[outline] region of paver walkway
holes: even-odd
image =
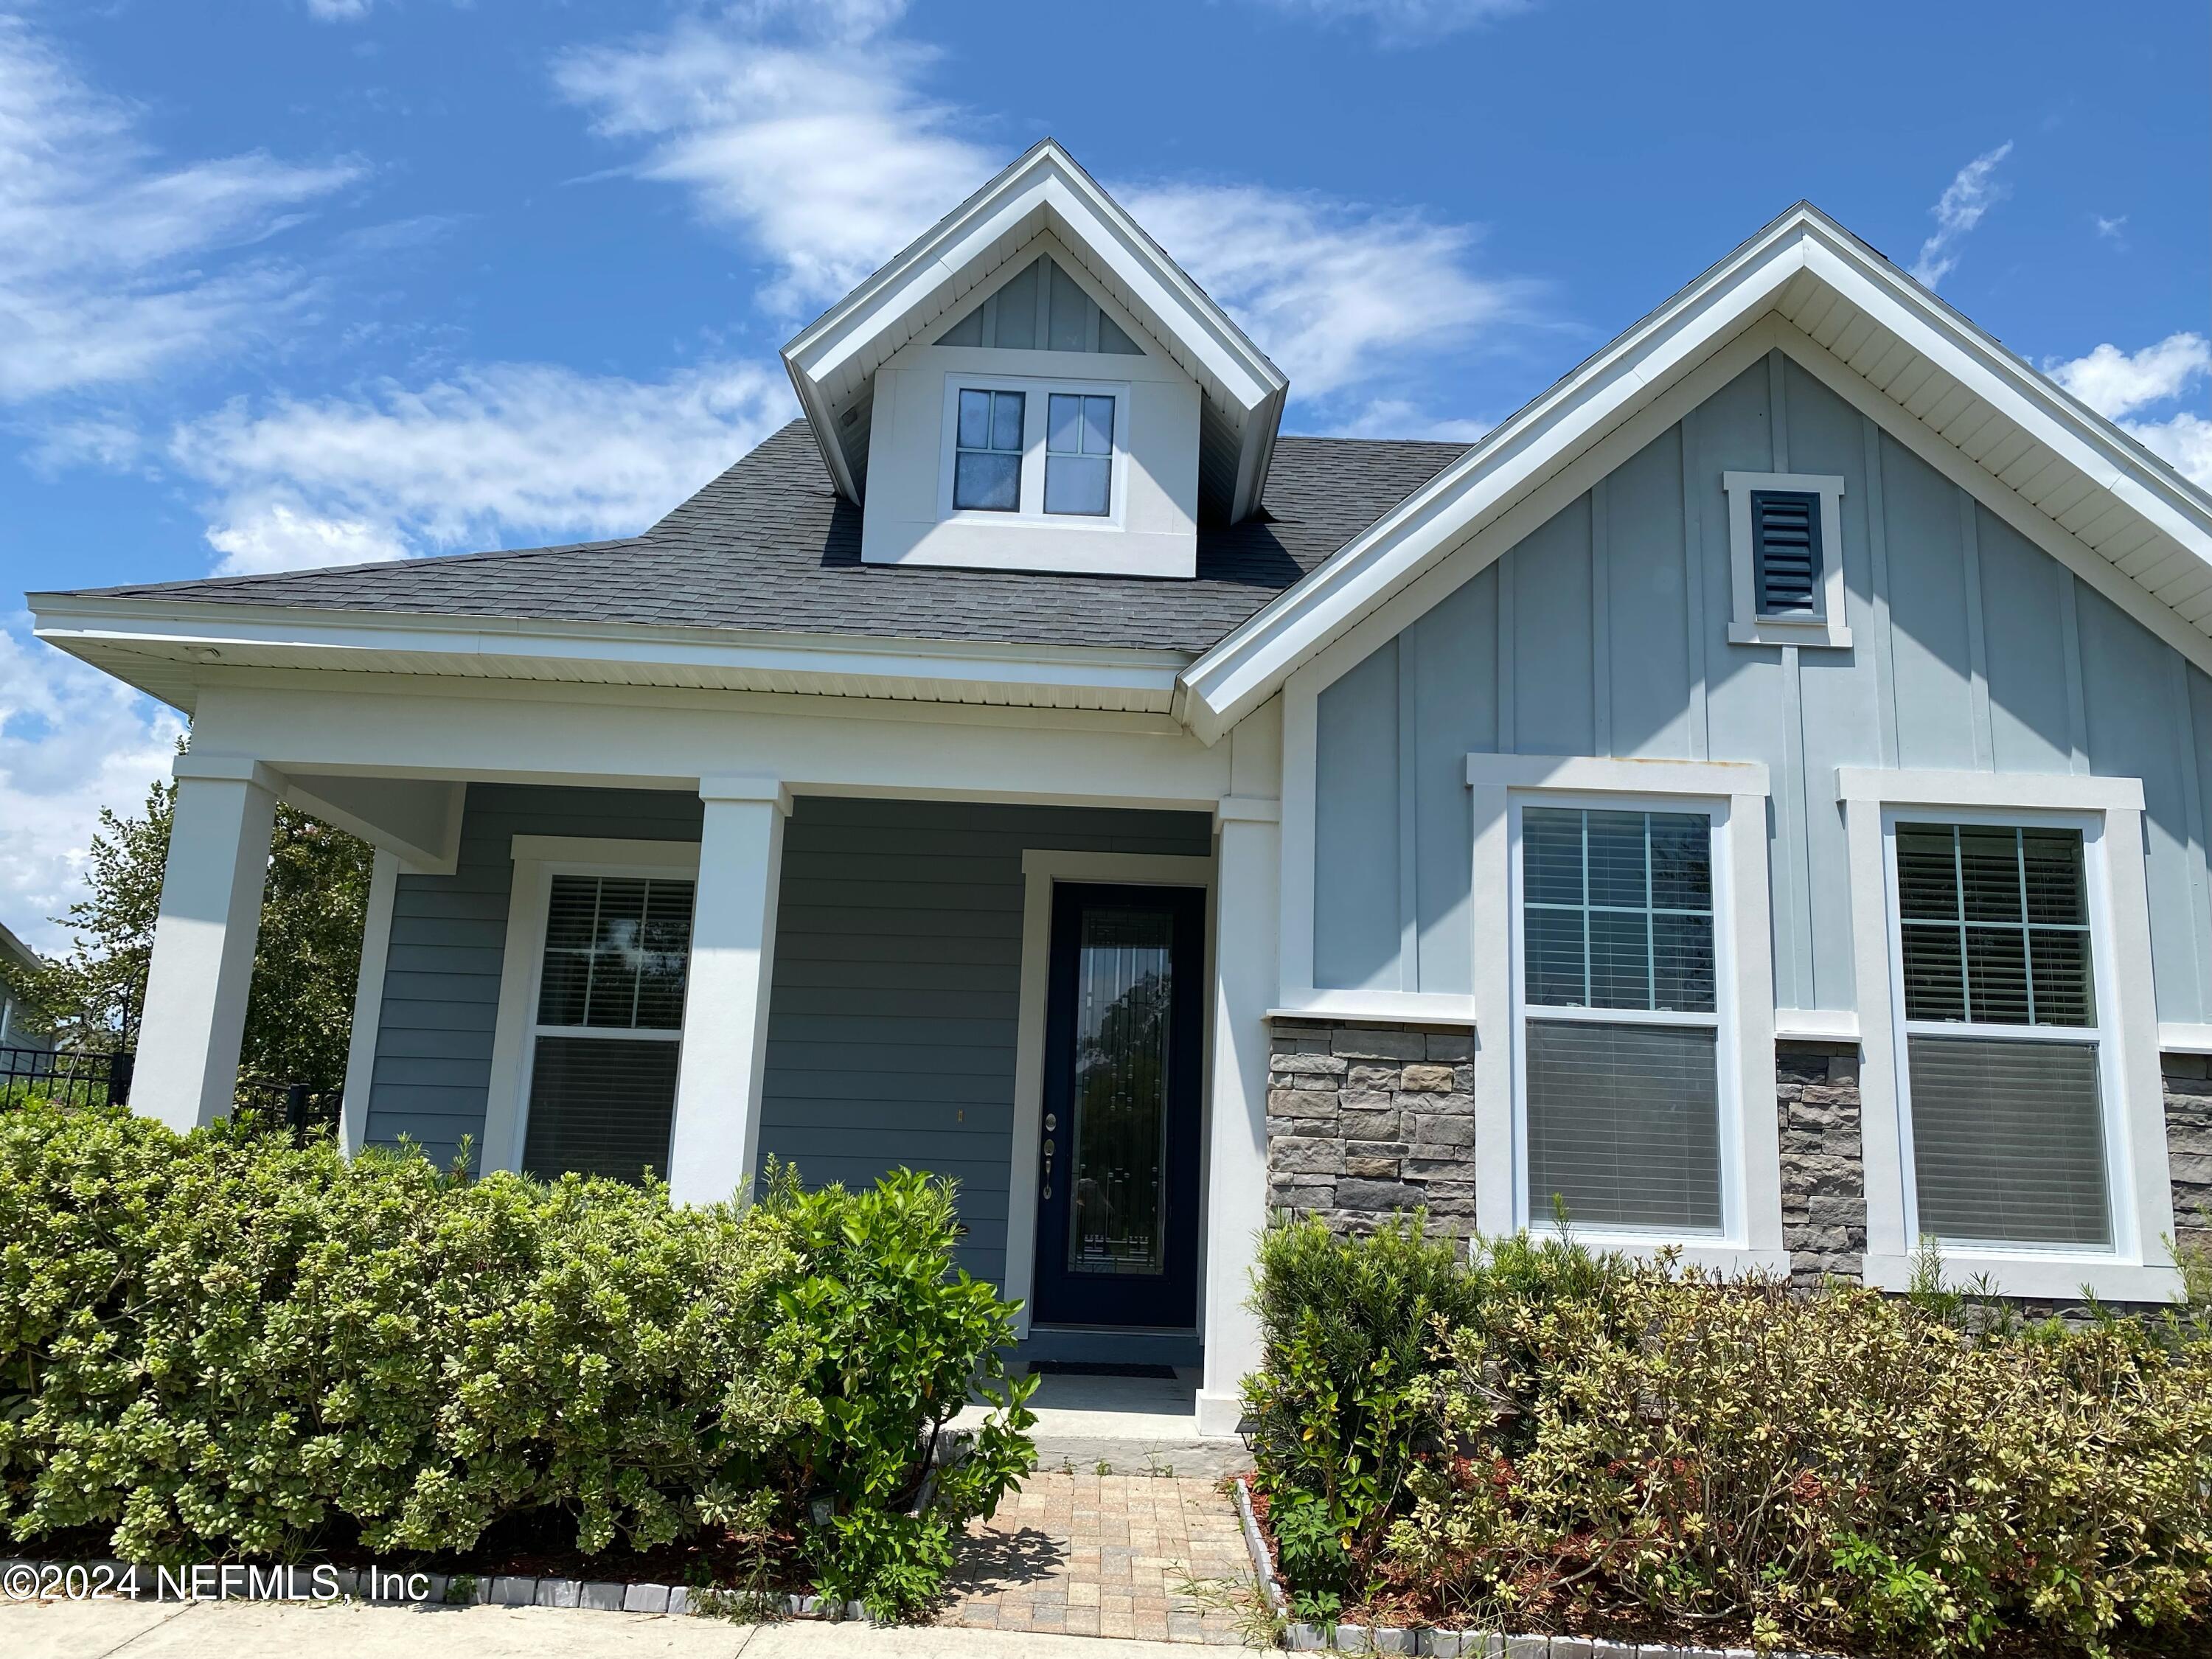
[[[939,1622],[971,1628],[1102,1636],[1231,1645],[1242,1641],[1235,1611],[1204,1608],[1176,1589],[1184,1577],[1246,1585],[1252,1573],[1232,1501],[1209,1479],[1038,1472],[987,1522],[972,1524],[949,1589],[956,1598]]]

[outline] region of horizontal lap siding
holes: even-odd
[[[806,1184],[862,1186],[902,1165],[954,1178],[964,1227],[958,1265],[994,1282],[1004,1276],[1024,887],[1021,855],[1029,848],[1198,856],[1210,852],[1211,823],[1200,815],[802,797],[787,828],[761,1139],[762,1153],[794,1164]]]
[[[453,876],[402,875],[398,882],[367,1126],[369,1144],[396,1145],[403,1136],[441,1162],[452,1158],[464,1136],[482,1146],[512,874],[512,840],[516,834],[696,842],[702,810],[696,796],[659,791],[598,790],[473,784],[468,791],[458,866]]]

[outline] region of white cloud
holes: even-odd
[[[827,7],[815,27],[832,28],[834,38],[773,41],[756,32],[763,9],[751,7],[733,27],[688,21],[669,33],[563,56],[556,65],[556,81],[566,96],[592,112],[596,130],[607,137],[646,142],[640,174],[690,188],[704,216],[737,228],[781,270],[762,300],[784,313],[837,299],[1004,163],[956,131],[957,112],[921,97],[912,85],[929,53],[873,33],[897,15],[896,6]]]
[[[390,528],[357,519],[333,519],[300,511],[282,500],[242,509],[223,524],[209,528],[206,541],[223,556],[215,573],[221,575],[249,574],[304,567],[352,564],[403,559],[409,549]]]
[[[2186,410],[2154,421],[2124,418],[2179,398],[2212,372],[2212,341],[2194,332],[2180,331],[2130,354],[2107,342],[2078,359],[2046,362],[2045,368],[2054,380],[2100,413],[2118,422],[2124,429],[2200,486],[2212,490],[2212,420]]]
[[[468,370],[419,389],[385,383],[358,397],[281,400],[257,409],[240,401],[175,431],[167,447],[172,464],[217,492],[216,518],[207,533],[226,573],[364,561],[531,538],[584,538],[631,533],[647,525],[747,451],[793,412],[783,376],[756,364],[723,363],[684,371],[657,383],[586,375],[552,364],[506,364]]]
[[[1959,170],[1930,212],[1936,222],[1936,230],[1925,240],[1910,274],[1932,289],[1956,266],[1958,243],[1974,229],[1986,212],[2006,192],[1993,179],[1996,168],[2009,155],[2014,144],[2010,139],[1977,157]]]
[[[1310,17],[1326,23],[1360,23],[1371,25],[1384,45],[1401,45],[1441,37],[1528,10],[1532,0],[1258,0],[1261,3],[1284,13]]]
[[[2114,419],[2180,395],[2190,385],[2212,369],[2212,343],[2202,335],[2183,331],[2130,355],[2110,343],[2101,344],[2082,357],[2045,365],[2048,372],[2063,387],[2100,413]]]
[[[1415,439],[1473,444],[1491,430],[1491,423],[1480,420],[1434,417],[1407,398],[1378,398],[1368,403],[1348,419],[1337,422],[1330,435],[1371,439]]]
[[[306,0],[307,9],[311,16],[323,21],[354,21],[368,16],[375,0]]]
[[[1477,234],[1466,225],[1437,222],[1420,215],[1254,186],[1161,184],[1133,187],[1121,197],[1141,224],[1245,327],[1291,379],[1293,396],[1322,398],[1389,377],[1412,356],[1449,352],[1483,329],[1524,317],[1533,285],[1480,277],[1467,262]]]
[[[916,88],[928,56],[880,33],[898,7],[865,3],[830,9],[814,37],[797,41],[761,32],[787,7],[756,5],[714,27],[692,21],[669,33],[563,58],[556,72],[566,94],[592,111],[603,134],[647,142],[643,174],[686,186],[707,216],[733,226],[782,272],[766,296],[773,306],[836,300],[1004,164],[1007,157],[956,134],[990,125],[928,100]],[[1531,285],[1479,276],[1469,264],[1476,231],[1413,212],[1243,185],[1162,181],[1115,188],[1138,219],[1250,332],[1290,375],[1296,397],[1328,398],[1393,374],[1417,354],[1448,352],[1524,312]]]
[[[2097,234],[2100,238],[2111,240],[2124,250],[2126,245],[2123,234],[2129,219],[2127,215],[2109,217],[2100,214],[2092,214],[2092,220]]]
[[[120,684],[30,637],[28,616],[18,614],[0,629],[0,919],[35,948],[52,951],[66,944],[64,933],[47,921],[81,896],[82,874],[100,805],[135,811],[153,780],[165,772],[182,723],[173,714]]]
[[[88,87],[21,19],[0,15],[0,399],[18,401],[66,389],[132,380],[208,351],[217,341],[262,331],[309,297],[311,285],[298,271],[245,249],[286,227],[301,207],[361,176],[355,163],[301,167],[254,153],[162,169],[134,135],[135,111]]]
[[[2127,431],[2201,488],[2212,492],[2212,420],[2185,410],[2160,422],[2123,423]]]

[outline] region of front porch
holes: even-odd
[[[466,1152],[476,1170],[665,1175],[679,1202],[731,1197],[775,1162],[810,1184],[864,1185],[902,1165],[956,1181],[964,1234],[957,1265],[1024,1304],[1018,1360],[1181,1369],[1184,1442],[1235,1431],[1238,1381],[1255,1357],[1247,1282],[1251,1237],[1265,1218],[1266,1009],[1273,987],[1274,803],[917,798],[729,774],[673,789],[662,779],[406,778],[331,773],[197,753],[180,758],[175,829],[142,1041],[137,1108],[184,1127],[228,1109],[262,872],[254,855],[279,792],[379,842],[343,1125],[347,1148],[410,1144],[441,1163]],[[1160,1126],[1084,1139],[1070,1091],[1071,1036],[1054,1036],[1054,899],[1073,887],[1139,905],[1176,895],[1200,928],[1172,967],[1188,991],[1117,1064],[1144,1088],[1174,1040],[1190,1053],[1192,1085]],[[1145,945],[1120,948],[1122,1003],[1144,996]],[[1116,1282],[1107,1317],[1068,1294],[1102,1271]],[[1187,1187],[1176,1188],[1172,1127],[1187,1129]],[[1150,1438],[1177,1444],[1149,1396]]]

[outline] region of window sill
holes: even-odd
[[[1788,1277],[1792,1268],[1787,1250],[1760,1249],[1711,1239],[1662,1238],[1645,1234],[1617,1234],[1595,1229],[1577,1229],[1571,1234],[1575,1242],[1596,1253],[1613,1252],[1645,1263],[1656,1261],[1663,1250],[1674,1249],[1680,1266],[1728,1275],[1757,1273]],[[1561,1239],[1565,1236],[1549,1225],[1528,1230],[1530,1237],[1538,1241]]]
[[[2181,1274],[2172,1267],[2124,1261],[2113,1257],[2058,1253],[1946,1250],[1941,1255],[1945,1284],[1956,1288],[1985,1275],[1992,1290],[2001,1295],[2061,1302],[2078,1302],[2085,1290],[2104,1300],[2159,1304],[2178,1297],[2182,1288]],[[1864,1259],[1863,1277],[1869,1286],[1895,1291],[1911,1289],[1917,1257],[1869,1253]]]
[[[1750,622],[1734,621],[1729,625],[1728,637],[1731,644],[1776,646],[1794,645],[1820,648],[1850,648],[1853,642],[1847,623],[1831,623],[1825,620],[1798,622],[1776,618],[1761,618]]]

